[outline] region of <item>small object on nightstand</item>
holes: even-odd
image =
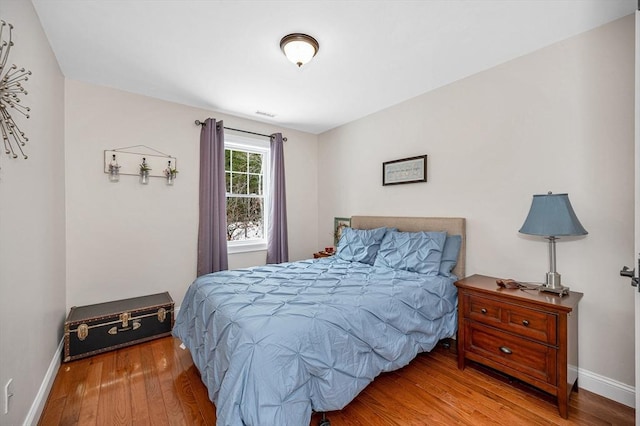
[[[512,279],[497,279],[496,282],[499,287],[506,288],[510,289],[519,288],[521,287],[520,283],[519,283]]]
[[[320,251],[313,254],[314,259],[328,257],[334,256],[333,255],[336,253],[332,252],[330,253],[326,251]]]
[[[496,279],[496,283],[500,288],[507,289],[533,290],[539,290],[541,286],[537,284],[530,284],[519,282],[512,279]]]
[[[329,246],[331,247],[327,247],[322,251],[321,251],[314,253],[314,259],[320,258],[333,256],[335,254],[335,250],[334,247]]]

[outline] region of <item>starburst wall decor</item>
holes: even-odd
[[[20,96],[28,94],[23,85],[32,73],[24,68],[19,68],[14,64],[7,66],[8,59],[11,48],[14,44],[12,40],[12,32],[13,26],[5,21],[0,21],[0,130],[2,135],[5,153],[13,158],[17,158],[16,148],[25,160],[29,157],[22,150],[28,140],[25,134],[17,125],[11,115],[9,110],[18,112],[28,119],[29,117],[30,108],[21,104]]]

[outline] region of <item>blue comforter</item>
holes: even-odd
[[[218,425],[309,425],[312,411],[329,411],[343,408],[381,372],[395,370],[407,364],[420,352],[431,350],[440,339],[453,336],[456,330],[456,289],[452,283],[454,279],[376,267],[361,263],[344,261],[334,257],[214,273],[199,277],[189,288],[179,311],[173,332],[188,348],[216,407]]]

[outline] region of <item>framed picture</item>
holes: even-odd
[[[351,222],[351,218],[345,218],[335,217],[334,220],[334,246],[337,247],[339,241],[342,234],[342,230],[346,227],[350,227]]]
[[[383,180],[382,182],[383,186],[408,183],[423,182],[427,182],[427,155],[418,156],[385,162],[383,164]]]

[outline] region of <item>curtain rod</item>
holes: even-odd
[[[229,130],[236,131],[249,134],[271,138],[272,135],[268,135],[249,131],[233,128],[227,127],[223,127],[224,129]],[[201,126],[206,126],[206,122],[203,122],[197,119],[196,118],[195,123],[195,124]],[[284,137],[283,136],[283,141],[286,142],[288,138]]]

